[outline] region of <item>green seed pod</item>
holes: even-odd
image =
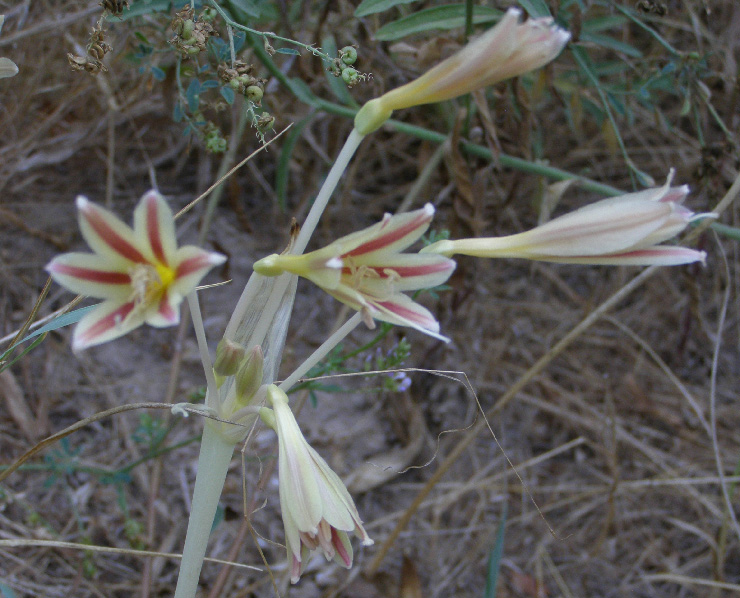
[[[238,91],[242,86],[242,84],[237,77],[229,81],[229,86],[235,90],[237,90]]]
[[[203,9],[200,15],[200,19],[204,21],[209,22],[213,21],[217,15],[217,11],[213,8],[207,7]]]
[[[192,46],[187,48],[187,53],[192,55],[197,54],[202,50],[198,47],[196,46]]]
[[[184,39],[188,39],[192,38],[195,27],[194,21],[190,19],[186,19],[183,24],[181,35]]]
[[[359,74],[357,70],[351,67],[346,67],[348,68],[343,69],[341,75],[346,84],[351,87],[359,82]]]
[[[343,63],[347,65],[352,65],[356,62],[357,58],[357,51],[354,47],[350,46],[346,46],[339,51],[339,55]]]
[[[251,85],[246,88],[245,93],[246,97],[255,104],[259,104],[264,94],[264,93],[261,87],[257,85]]]

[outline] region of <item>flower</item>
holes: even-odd
[[[275,276],[287,271],[309,279],[340,301],[361,312],[367,325],[374,328],[373,319],[414,328],[438,338],[446,340],[438,334],[439,324],[429,311],[401,292],[438,286],[448,279],[455,267],[455,262],[441,256],[399,253],[418,240],[427,229],[434,215],[434,207],[428,203],[423,209],[394,216],[386,214],[381,222],[368,228],[341,238],[321,249],[302,255],[274,254],[256,262],[253,267],[256,272],[268,276]]]
[[[76,201],[81,232],[94,253],[67,253],[54,258],[45,268],[57,282],[71,291],[105,300],[79,321],[73,336],[73,350],[79,350],[114,339],[145,323],[159,328],[179,323],[178,305],[187,294],[191,292],[211,268],[224,262],[226,257],[192,246],[177,247],[172,213],[163,197],[153,189],[142,197],[134,213],[134,228],[129,227],[110,212],[79,196]]]
[[[481,257],[510,257],[562,263],[614,265],[676,265],[705,260],[705,252],[684,247],[659,244],[679,234],[693,220],[705,217],[714,217],[714,214],[695,214],[681,205],[689,191],[689,186],[671,187],[672,170],[665,185],[596,202],[525,232],[503,237],[441,241],[426,247],[421,251],[449,256],[459,254]]]
[[[375,130],[389,118],[393,110],[451,99],[508,78],[514,77],[547,64],[557,56],[570,38],[570,34],[561,28],[552,26],[553,21],[551,17],[531,19],[519,24],[520,11],[511,7],[501,19],[498,24],[417,79],[366,103],[358,113],[355,120],[355,128],[362,134],[367,134]]]
[[[333,560],[345,568],[350,568],[353,560],[353,551],[347,532],[354,532],[364,545],[372,545],[373,541],[367,534],[352,499],[343,483],[323,459],[306,441],[288,404],[288,396],[274,384],[267,387],[267,397],[273,409],[263,408],[260,414],[267,425],[276,431],[278,438],[279,494],[285,532],[287,554],[290,565],[291,582],[296,583],[306,566],[311,551],[321,548],[327,560]]]

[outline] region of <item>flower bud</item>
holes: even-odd
[[[231,376],[236,374],[242,361],[245,359],[246,351],[242,346],[224,337],[219,343],[216,352],[216,358],[213,367],[215,373],[221,376]]]
[[[346,46],[339,51],[339,55],[343,63],[347,65],[352,65],[356,62],[357,58],[357,50],[352,46]]]
[[[236,373],[236,392],[238,402],[243,405],[247,404],[257,391],[262,384],[264,359],[261,348],[258,344],[249,352]]]

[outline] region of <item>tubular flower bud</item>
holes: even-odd
[[[236,373],[235,384],[237,400],[241,407],[248,404],[262,384],[264,359],[261,348],[258,344],[246,356]]]
[[[477,257],[506,257],[579,264],[624,265],[677,265],[705,260],[706,253],[684,247],[659,244],[680,233],[693,220],[706,217],[714,217],[714,214],[695,214],[681,205],[689,191],[688,186],[671,187],[672,170],[665,185],[600,201],[550,221],[529,231],[504,237],[467,239],[437,242],[421,251],[445,255],[461,254]]]
[[[255,263],[254,270],[266,276],[276,276],[286,271],[307,278],[337,299],[363,314],[366,324],[373,329],[373,319],[414,328],[440,339],[446,340],[438,334],[439,324],[429,311],[406,296],[402,291],[411,291],[438,286],[447,280],[455,268],[455,262],[441,256],[400,253],[425,234],[434,214],[434,207],[428,203],[423,209],[394,216],[387,213],[382,221],[368,228],[341,238],[322,249],[302,255],[271,255]]]
[[[228,339],[224,338],[219,343],[216,352],[216,358],[213,365],[214,372],[220,376],[230,376],[235,375],[241,363],[244,359],[246,354],[244,347]]]
[[[375,130],[389,118],[393,110],[451,99],[508,78],[517,76],[545,65],[557,56],[570,38],[569,32],[552,25],[552,18],[538,18],[519,23],[520,10],[512,8],[506,12],[497,25],[467,45],[454,55],[436,66],[417,79],[365,104],[356,116],[355,127],[361,134],[367,134]]]
[[[267,398],[273,410],[263,408],[260,414],[265,424],[273,428],[278,436],[279,496],[285,531],[287,553],[292,583],[296,583],[307,564],[310,552],[320,549],[328,561],[332,560],[346,568],[351,568],[354,553],[347,533],[354,533],[364,545],[374,544],[366,532],[353,501],[345,486],[320,455],[307,443],[289,406],[287,395],[275,385],[267,387]]]
[[[173,326],[179,322],[179,302],[192,291],[211,268],[224,262],[226,258],[221,254],[209,252],[194,246],[177,247],[173,215],[164,198],[153,189],[143,196],[134,212],[134,228],[129,227],[110,212],[79,196],[77,202],[81,232],[94,253],[67,253],[54,258],[45,268],[59,284],[74,292],[103,299],[102,303],[81,319],[74,332],[72,349],[79,350],[117,338],[145,323],[157,327]]]

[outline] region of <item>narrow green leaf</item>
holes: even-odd
[[[229,105],[232,105],[235,99],[235,94],[234,90],[230,87],[225,85],[226,86],[221,87],[220,92],[222,96]]]
[[[128,9],[124,10],[120,16],[108,15],[106,20],[111,21],[128,20],[137,17],[157,12],[170,12],[171,0],[134,0]]]
[[[582,31],[595,32],[616,28],[625,24],[629,20],[625,17],[620,15],[604,15],[606,16],[597,17],[589,19],[583,22]]]
[[[546,17],[550,17],[552,16],[548,6],[544,0],[518,0],[519,5],[526,11],[529,16],[533,18]]]
[[[0,595],[3,598],[18,598],[12,588],[1,582],[0,583]]]
[[[250,0],[230,0],[230,4],[234,7],[242,11],[248,15],[255,18],[259,17],[261,13],[260,8],[255,3]]]
[[[318,103],[318,99],[313,93],[309,86],[300,78],[296,77],[288,80],[288,84],[292,92],[301,101],[306,104],[314,106]]]
[[[464,26],[465,20],[465,4],[454,4],[434,7],[420,11],[408,16],[387,24],[380,28],[374,36],[378,41],[392,41],[416,33],[438,29],[446,30]],[[485,6],[474,6],[473,24],[488,23],[498,21],[502,12]]]
[[[285,138],[276,169],[276,192],[280,209],[285,213],[287,206],[287,194],[290,170],[290,162],[294,148],[305,127],[314,117],[313,112],[295,124]]]
[[[354,17],[361,17],[385,11],[395,6],[403,4],[407,4],[416,1],[414,0],[363,0],[354,12]]]
[[[297,50],[293,48],[283,47],[285,48],[278,48],[275,53],[283,54],[300,56],[300,52]]]
[[[642,52],[638,49],[631,45],[611,37],[601,34],[583,31],[580,36],[580,40],[590,42],[597,45],[623,53],[631,57],[638,58],[643,56]]]
[[[487,575],[484,598],[496,598],[496,590],[500,567],[504,552],[504,535],[507,516],[507,505],[505,502],[501,518],[497,529],[495,543],[490,553],[489,557]]]

